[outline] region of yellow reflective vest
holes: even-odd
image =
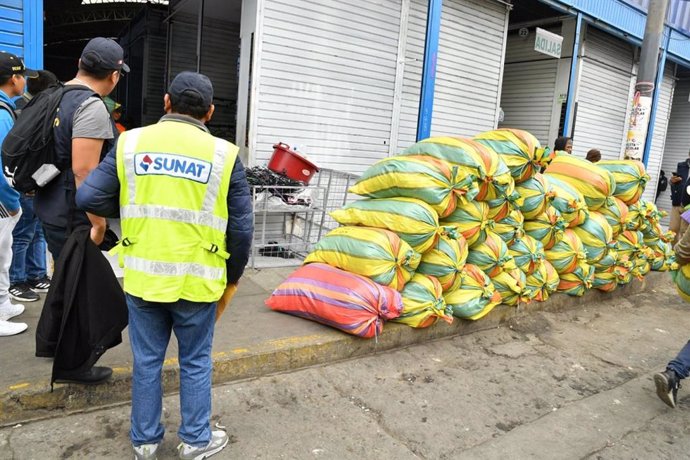
[[[238,151],[237,147],[227,141],[216,138],[193,124],[175,120],[164,120],[155,125],[128,131],[120,135],[116,152],[118,177],[120,184],[120,203],[122,239],[113,252],[119,254],[121,264],[124,268],[124,292],[152,302],[174,302],[180,299],[198,302],[215,302],[220,298],[226,286],[226,232],[228,220],[227,198],[231,175]]]

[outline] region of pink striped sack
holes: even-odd
[[[338,269],[322,263],[312,263],[301,267],[291,274],[273,293],[265,303],[273,310],[312,320],[335,328],[347,333],[366,338],[372,338],[381,333],[384,320],[395,318],[401,314],[403,306],[400,293],[392,288],[380,285],[365,277]]]

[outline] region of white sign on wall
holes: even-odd
[[[541,53],[554,57],[559,58],[561,57],[561,52],[563,37],[559,35],[537,27],[536,32],[535,45],[534,50]]]

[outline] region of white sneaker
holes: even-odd
[[[0,336],[10,336],[18,334],[26,330],[29,326],[25,323],[15,323],[3,320],[0,320]]]
[[[134,460],[157,460],[157,454],[156,454],[159,444],[146,444],[139,446],[133,446],[134,454]]]
[[[178,446],[179,458],[183,460],[202,460],[211,456],[219,452],[227,445],[229,438],[226,432],[221,430],[214,430],[212,433],[212,438],[206,447],[195,447],[183,442]]]
[[[6,303],[0,306],[0,321],[6,321],[14,317],[19,315],[25,311],[25,306],[21,304],[13,304],[8,301]]]

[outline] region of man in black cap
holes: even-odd
[[[106,228],[106,219],[77,210],[75,203],[76,190],[114,145],[115,135],[109,113],[102,99],[113,91],[122,76],[130,70],[123,60],[123,49],[113,40],[97,36],[86,44],[78,63],[78,71],[76,77],[66,83],[66,87],[77,86],[65,92],[59,107],[54,132],[54,142],[55,154],[61,170],[58,176],[36,192],[34,204],[36,213],[43,225],[46,242],[54,260],[58,259],[62,249],[73,229],[82,226],[91,226],[91,238],[96,245],[102,244]],[[69,379],[61,379],[58,383],[97,383],[108,379],[113,371],[106,367],[94,367]]]
[[[118,250],[124,263],[124,286],[129,314],[129,336],[133,355],[131,437],[136,460],[155,460],[163,436],[161,371],[172,330],[177,338],[180,370],[180,405],[181,415],[179,457],[184,460],[206,458],[222,450],[229,441],[225,430],[211,430],[211,349],[218,301],[224,293],[234,290],[247,263],[253,232],[251,197],[237,146],[211,135],[205,125],[213,114],[213,86],[205,75],[183,71],[173,80],[164,99],[165,114],[157,124],[121,133],[117,146],[88,178],[77,194],[77,203],[81,208],[103,216],[121,215],[122,243]]]

